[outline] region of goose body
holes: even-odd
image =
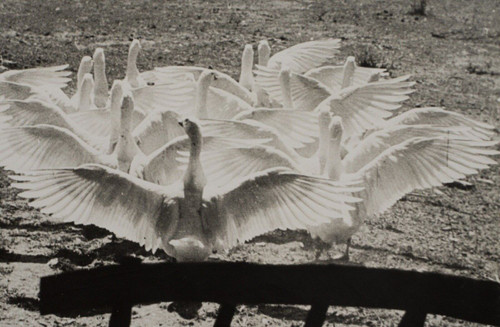
[[[51,213],[54,221],[71,221],[81,224],[93,224],[112,231],[117,235],[139,243],[152,251],[161,248],[180,261],[202,261],[215,250],[227,249],[253,237],[277,228],[289,228],[294,229],[342,218],[345,211],[350,209],[349,203],[357,200],[347,194],[356,189],[338,185],[328,180],[298,174],[282,169],[267,170],[220,188],[206,184],[201,163],[197,157],[201,153],[202,139],[197,125],[186,119],[183,124],[191,142],[189,162],[183,181],[169,186],[161,186],[138,179],[111,168],[99,165],[86,165],[76,168],[35,171],[22,176],[13,176],[19,182],[12,186],[26,190],[20,196],[36,199],[30,205],[42,208],[42,212]]]

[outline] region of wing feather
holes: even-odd
[[[414,137],[391,147],[381,153],[369,163],[355,173],[347,173],[344,178],[349,178],[355,176],[363,179],[364,189],[358,194],[362,199],[368,215],[380,214],[391,206],[400,198],[409,192],[420,189],[439,186],[445,183],[464,178],[468,175],[477,173],[478,169],[486,168],[490,165],[497,164],[497,162],[486,156],[500,153],[486,148],[491,145],[487,142],[471,142],[461,136],[448,136],[422,137]]]
[[[147,250],[155,250],[161,246],[161,236],[169,233],[174,224],[175,217],[161,217],[165,197],[164,190],[158,186],[132,177],[119,171],[100,165],[84,165],[77,168],[42,170],[28,173],[20,178],[12,177],[20,181],[12,186],[26,190],[18,195],[22,197],[35,199],[30,205],[41,208],[43,212],[52,214],[52,220],[59,222],[73,222],[86,225],[92,224],[111,231],[119,237],[125,238],[145,246]]]
[[[187,81],[178,81],[180,82],[165,84],[159,84],[151,86],[146,86],[132,89],[132,93],[134,98],[135,107],[147,113],[151,112],[157,109],[162,110],[172,110],[187,105],[192,99],[192,94],[194,94],[194,83]]]
[[[45,168],[75,167],[85,163],[92,163],[99,160],[99,152],[91,147],[72,133],[66,129],[50,125],[37,125],[33,126],[26,126],[0,129],[0,164],[11,170],[18,171],[22,171]]]
[[[349,194],[357,188],[346,187],[328,180],[314,177],[297,174],[281,168],[277,168],[264,171],[242,180],[238,180],[223,188],[206,188],[204,197],[207,201],[204,208],[210,217],[215,217],[209,221],[213,237],[221,242],[227,248],[234,246],[238,242],[243,242],[255,236],[272,230],[289,228],[294,229],[317,225],[338,218],[344,217],[345,210],[353,209],[346,203],[357,202]],[[321,189],[322,193],[315,193],[317,189]]]
[[[174,138],[185,135],[184,129],[178,125],[179,117],[175,112],[169,111],[154,111],[149,114],[146,117],[133,131],[133,135],[138,142],[138,145],[142,152],[147,155],[169,142]]]
[[[455,126],[466,126],[472,129],[467,133],[470,137],[482,140],[490,140],[495,133],[492,125],[474,120],[462,114],[450,111],[437,107],[427,107],[425,108],[414,108],[387,120],[387,125],[391,126],[404,124],[408,125],[423,124],[432,124],[438,126],[450,127]]]
[[[361,134],[366,130],[372,129],[386,125],[385,118],[391,115],[391,111],[397,109],[401,106],[400,102],[407,98],[406,94],[413,92],[411,88],[413,83],[404,81],[410,76],[403,76],[403,77],[366,84],[362,86],[348,87],[333,95],[324,100],[316,109],[316,111],[329,110],[336,115],[341,116],[344,126],[344,135],[346,138]],[[393,94],[402,95],[394,98]]]
[[[30,85],[30,86],[37,87],[64,88],[71,79],[67,77],[72,73],[69,71],[64,71],[69,65],[62,65],[58,66],[35,68],[20,70],[11,70],[0,74],[0,80]]]
[[[268,60],[268,67],[272,69],[279,70],[281,67],[283,61],[286,61],[291,71],[298,73],[303,73],[313,68],[315,68],[321,65],[328,60],[334,57],[338,53],[338,49],[340,46],[340,39],[329,39],[325,40],[319,40],[306,42],[298,44],[276,53]]]

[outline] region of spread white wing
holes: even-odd
[[[36,199],[29,204],[40,209],[45,213],[53,214],[51,219],[58,222],[70,222],[87,225],[92,224],[113,232],[119,237],[125,238],[145,246],[147,250],[155,251],[161,244],[160,236],[168,236],[174,227],[177,216],[161,215],[164,198],[164,188],[138,179],[114,169],[99,165],[84,165],[77,168],[46,170],[32,172],[22,176],[12,176],[17,182],[12,186],[25,190],[18,196]]]
[[[334,91],[338,91],[342,88],[342,84],[344,75],[344,66],[323,66],[313,69],[312,69],[305,73],[304,76],[313,78],[319,81],[329,88]],[[356,66],[354,72],[352,82],[352,86],[359,86],[368,83],[374,74],[379,74],[383,76],[387,75],[386,70],[379,68],[372,68]]]
[[[277,229],[304,229],[308,226],[314,226],[337,219],[350,219],[343,213],[352,208],[347,204],[357,200],[348,194],[354,190],[328,180],[294,173],[288,170],[277,168],[261,172],[244,179],[238,180],[223,188],[214,188],[206,187],[204,197],[207,201],[204,205],[206,220],[214,239],[223,247],[228,248],[264,233]],[[351,224],[350,220],[345,222]]]
[[[458,126],[466,126],[471,128],[468,133],[469,136],[475,138],[483,140],[490,140],[495,133],[492,125],[471,119],[462,114],[446,110],[436,107],[427,107],[425,108],[415,108],[407,111],[387,120],[387,126],[391,126],[404,124],[408,125],[423,124],[432,124],[436,126],[443,126],[447,127]]]
[[[391,115],[391,111],[398,109],[401,105],[400,103],[408,98],[407,94],[412,93],[413,82],[404,82],[409,76],[402,77],[366,84],[362,86],[356,86],[343,89],[324,100],[316,109],[316,111],[327,110],[341,117],[346,137],[362,134],[366,130],[384,126],[386,123],[385,118]]]
[[[169,111],[154,111],[147,115],[145,119],[133,130],[133,135],[136,140],[139,147],[143,153],[147,155],[174,139],[174,138],[185,135],[184,129],[178,124],[179,118],[175,112]]]
[[[30,86],[48,88],[46,87],[55,88],[64,88],[71,79],[67,77],[72,73],[69,71],[64,71],[69,65],[56,66],[39,68],[34,68],[22,70],[11,70],[0,74],[0,80],[30,85]]]
[[[85,163],[91,163],[98,162],[100,153],[91,147],[75,135],[66,129],[60,127],[49,125],[36,125],[34,126],[24,126],[20,127],[4,128],[0,130],[0,164],[11,170],[20,171],[48,168],[75,167]]]
[[[318,138],[318,115],[314,113],[297,110],[257,108],[242,112],[232,119],[245,122],[248,121],[255,121],[268,126],[274,129],[284,143],[293,148],[303,148],[310,144],[314,143]]]
[[[270,58],[267,66],[272,69],[280,70],[282,62],[286,60],[291,72],[303,73],[313,68],[316,68],[335,56],[338,52],[338,48],[340,47],[340,39],[329,39],[325,40],[310,41],[298,44],[276,53]]]
[[[0,116],[8,118],[7,124],[11,126],[24,126],[42,124],[48,124],[61,127],[67,129],[98,150],[104,150],[107,144],[107,138],[99,134],[92,134],[84,129],[61,109],[56,105],[43,101],[35,99],[30,99],[26,100],[10,100],[6,102],[10,106],[0,112]]]
[[[135,107],[147,113],[151,112],[157,109],[162,110],[169,110],[173,108],[181,107],[185,105],[189,102],[194,91],[194,86],[192,82],[181,81],[183,82],[165,84],[161,84],[150,86],[146,86],[132,89],[132,94],[134,98]]]
[[[32,87],[28,85],[5,81],[0,80],[0,98],[2,97],[5,99],[13,99],[24,100],[28,98],[37,94],[38,92]]]
[[[386,210],[405,194],[414,190],[438,186],[464,178],[468,175],[477,173],[479,169],[484,169],[491,165],[497,164],[497,162],[486,156],[499,154],[500,152],[487,148],[496,143],[483,141],[470,141],[461,137],[452,138],[444,136],[440,137],[418,137],[410,139],[388,149],[358,171],[352,171],[349,165],[345,166],[347,173],[351,173],[357,178],[361,178],[365,189],[358,194],[363,200],[367,215],[377,214]],[[349,174],[344,176],[349,179]]]

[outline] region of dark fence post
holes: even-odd
[[[132,307],[130,304],[118,303],[113,307],[109,324],[109,327],[123,327],[130,326],[131,322],[132,311]]]
[[[323,324],[326,318],[326,314],[329,306],[326,302],[321,304],[315,304],[311,305],[311,309],[308,313],[304,327],[321,327]]]
[[[219,309],[218,312],[217,318],[214,324],[214,327],[229,327],[231,324],[232,319],[236,311],[236,305],[234,304],[221,304]]]
[[[425,322],[426,318],[426,313],[415,309],[410,309],[405,312],[405,313],[398,327],[424,327]]]

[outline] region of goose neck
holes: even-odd
[[[346,88],[352,86],[355,68],[355,64],[354,59],[353,57],[349,57],[347,60],[346,64],[344,66],[343,73],[342,88]]]
[[[85,75],[82,82],[81,88],[78,93],[77,104],[78,111],[79,110],[88,110],[91,108],[92,96],[91,98],[92,92],[94,88],[94,82],[91,74],[85,74]]]
[[[339,180],[342,173],[342,164],[341,153],[340,138],[330,138],[328,145],[328,153],[326,162],[325,167],[326,172],[329,178],[333,180]]]
[[[241,71],[239,80],[241,85],[247,89],[251,90],[253,86],[253,76],[252,72],[254,52],[251,45],[246,45],[243,52],[241,66]]]
[[[129,50],[127,63],[126,74],[126,79],[130,85],[134,88],[140,87],[138,79],[140,74],[138,69],[137,66],[137,59],[139,51],[139,46],[135,44],[132,44]]]
[[[195,109],[196,115],[198,119],[204,119],[209,118],[207,108],[207,101],[208,93],[210,85],[210,79],[202,76],[198,82],[196,90]]]
[[[201,195],[206,184],[206,180],[203,169],[201,163],[200,158],[202,143],[201,135],[199,132],[195,135],[191,135],[189,139],[190,143],[190,151],[188,165],[186,173],[184,177],[184,189],[186,196],[193,196],[198,193],[199,199],[201,202]]]
[[[286,108],[293,108],[293,103],[291,94],[290,83],[290,71],[287,69],[285,69],[280,72],[279,76],[280,86],[282,94],[283,100],[283,106]]]

